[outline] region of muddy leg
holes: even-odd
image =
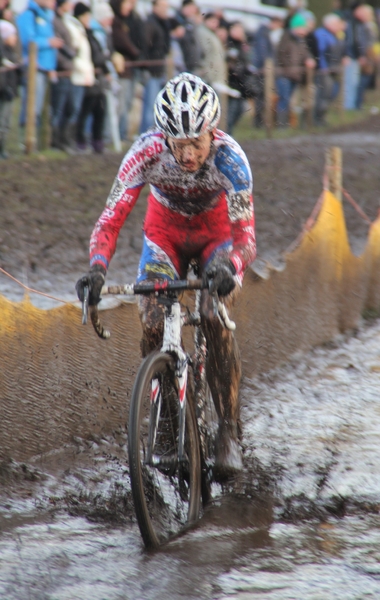
[[[140,296],[138,302],[139,315],[143,331],[142,337],[140,345],[143,358],[156,348],[162,344],[163,336],[164,316],[165,308],[163,304],[158,304],[157,297],[151,296]]]
[[[241,376],[241,367],[240,354],[234,334],[222,326],[218,318],[213,315],[212,299],[207,292],[202,292],[201,306],[202,326],[207,340],[208,354],[206,366],[207,379],[219,419],[219,425],[218,444],[216,450],[216,461],[218,469],[228,472],[239,470],[241,466],[241,460],[240,451],[237,442],[241,435],[239,396],[239,388]],[[236,292],[233,292],[225,301],[227,309],[232,305]]]

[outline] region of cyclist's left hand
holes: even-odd
[[[234,277],[236,273],[235,267],[228,258],[221,258],[221,259],[213,261],[205,270],[203,277],[204,282],[208,285],[209,292],[212,293],[216,292],[220,296],[226,296],[234,290],[236,283]]]

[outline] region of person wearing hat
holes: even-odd
[[[208,342],[206,374],[219,420],[212,476],[216,479],[223,480],[240,472],[243,467],[240,439],[242,434],[240,416],[239,386],[241,375],[241,364],[238,346],[233,332],[223,328],[212,309],[212,294],[218,293],[229,308],[242,285],[244,272],[256,255],[255,228],[251,170],[247,157],[236,141],[218,128],[222,108],[215,90],[198,77],[187,72],[169,80],[156,97],[154,107],[155,127],[138,138],[124,158],[102,214],[95,225],[91,238],[89,271],[77,281],[76,288],[79,299],[83,302],[84,288],[88,289],[90,306],[97,306],[121,229],[136,203],[144,186],[151,185],[144,220],[144,238],[137,282],[185,279],[190,264],[196,261],[209,293],[205,289],[201,299],[202,329]],[[141,351],[145,357],[162,342],[163,326],[163,307],[154,296],[142,299],[139,305],[142,328]]]
[[[114,19],[114,13],[109,3],[103,0],[101,0],[95,4],[92,13],[92,18],[90,24],[91,29],[96,38],[99,42],[107,59],[107,66],[112,73],[117,79],[117,74],[112,62],[113,43],[112,42],[112,26]]]
[[[316,64],[307,46],[305,39],[308,32],[307,22],[304,16],[299,13],[295,13],[289,21],[289,29],[285,31],[281,39],[277,48],[277,59],[278,75],[276,79],[276,87],[278,96],[277,115],[277,122],[280,127],[286,127],[288,124],[289,108],[291,97],[297,85],[301,83],[305,74],[305,68],[315,68]]]
[[[66,119],[65,117],[68,107],[71,106],[72,87],[71,77],[73,69],[73,60],[76,54],[76,51],[73,45],[71,34],[64,20],[64,15],[71,12],[72,6],[71,0],[57,0],[56,5],[56,11],[54,21],[54,27],[55,35],[63,41],[63,45],[57,52],[57,76],[51,85],[51,110],[52,108],[51,121],[52,133],[51,146],[63,150],[68,148],[68,136]]]
[[[290,21],[294,15],[300,12],[305,11],[308,7],[308,0],[287,0],[286,5],[287,11],[287,15],[284,22],[284,29],[289,29]]]

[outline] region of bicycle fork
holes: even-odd
[[[187,460],[184,446],[186,419],[186,397],[188,374],[188,357],[184,352],[181,345],[181,307],[178,301],[167,303],[165,314],[163,344],[161,352],[166,352],[173,355],[176,361],[175,370],[175,374],[177,385],[179,404],[178,445],[178,455],[171,457],[171,462],[175,464],[178,462],[182,463]],[[152,379],[151,395],[150,399],[151,403],[148,440],[147,457],[147,463],[157,467],[163,466],[167,466],[167,459],[154,454],[154,450],[158,426],[162,405],[162,392],[159,379]]]
[[[153,456],[156,439],[158,424],[161,410],[162,398],[159,379],[153,378],[151,384],[150,407],[150,411],[149,428],[148,435],[147,456],[146,460],[147,464],[152,464],[155,462]]]
[[[199,436],[200,445],[204,464],[206,465],[208,459],[207,436],[206,413],[205,415],[207,388],[206,371],[207,349],[207,345],[205,336],[199,323],[195,328],[194,338],[195,356],[195,363],[196,367],[194,371],[196,410],[196,414]],[[200,315],[201,305],[201,291],[196,291],[195,305],[196,313]]]

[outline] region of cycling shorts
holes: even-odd
[[[191,260],[196,260],[201,270],[219,253],[228,254],[232,249],[232,240],[225,196],[221,196],[215,207],[205,212],[190,217],[175,213],[157,201],[151,194],[148,200],[148,208],[144,224],[144,243],[140,261],[137,281],[142,281],[155,276],[172,280],[185,278]]]

